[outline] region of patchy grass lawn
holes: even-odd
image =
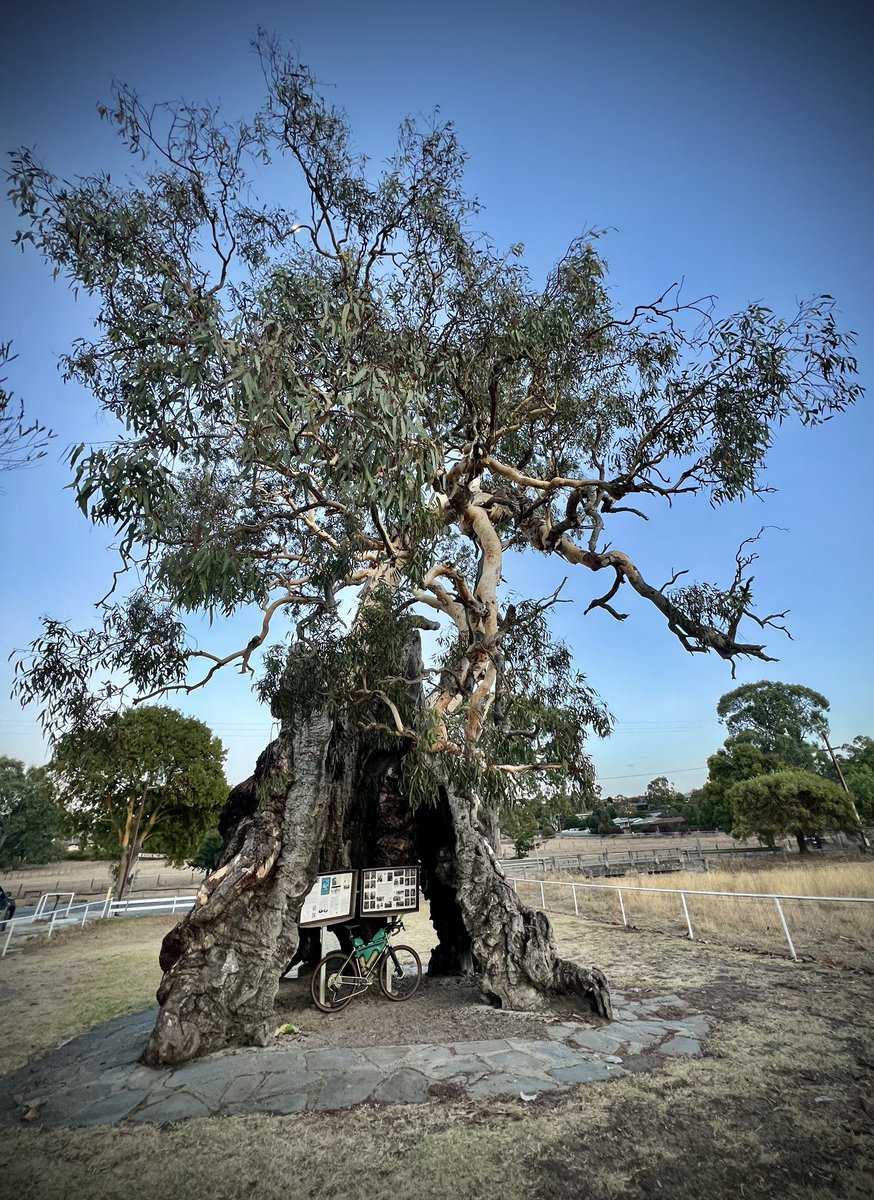
[[[163,916],[96,921],[84,927],[58,931],[49,940],[42,936],[23,943],[23,947],[0,960],[0,1074],[8,1074],[42,1050],[57,1046],[58,1042],[118,1016],[140,1011],[155,1002],[155,993],[161,978],[158,957],[161,940],[178,918]]]
[[[874,1115],[870,1086],[874,1069],[874,975],[865,969],[801,963],[691,942],[670,933],[641,932],[560,917],[554,921],[561,953],[604,969],[617,990],[648,995],[675,991],[714,1022],[702,1056],[533,1101],[480,1104],[451,1099],[420,1106],[365,1106],[339,1112],[199,1121],[170,1126],[54,1131],[25,1127],[0,1138],[0,1174],[6,1194],[21,1199],[153,1200],[195,1194],[221,1200],[245,1197],[393,1198],[419,1194],[429,1200],[546,1200],[584,1197],[599,1200],[762,1198],[777,1200],[861,1200],[871,1195]],[[113,1009],[108,998],[86,1002],[104,965],[124,947],[101,943],[115,927],[102,927],[15,958],[15,975],[39,988],[55,977],[44,954],[53,955],[87,1014],[106,1006],[108,1016],[127,1010],[131,989],[127,978]],[[137,942],[128,961],[131,971],[154,955],[161,930],[139,921],[117,926]],[[419,917],[408,940],[428,940],[427,928]]]

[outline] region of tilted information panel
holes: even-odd
[[[318,875],[315,883],[305,898],[298,923],[299,927],[308,927],[341,923],[348,920],[355,912],[357,871],[349,871]]]

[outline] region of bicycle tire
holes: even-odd
[[[385,956],[380,966],[378,979],[381,991],[388,999],[398,1002],[407,1000],[417,991],[422,977],[421,961],[416,951],[406,945],[395,945]],[[392,949],[400,967],[399,974],[391,953]]]
[[[358,992],[357,983],[348,983],[349,977],[361,978],[356,959],[336,950],[322,958],[313,972],[310,987],[312,998],[317,1008],[325,1012],[335,1012],[344,1008]]]

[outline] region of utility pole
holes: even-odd
[[[830,743],[827,733],[823,731],[821,735],[832,761],[841,784],[848,797],[851,806],[858,826],[859,835],[863,852],[870,851],[870,845],[856,807],[839,762]]]

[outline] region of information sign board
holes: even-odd
[[[409,911],[417,911],[419,907],[419,868],[414,866],[387,868],[369,868],[361,871],[361,883],[360,915],[364,916]]]
[[[302,927],[308,927],[341,923],[349,919],[353,915],[355,908],[357,871],[317,875],[315,884],[305,898],[298,923]]]

